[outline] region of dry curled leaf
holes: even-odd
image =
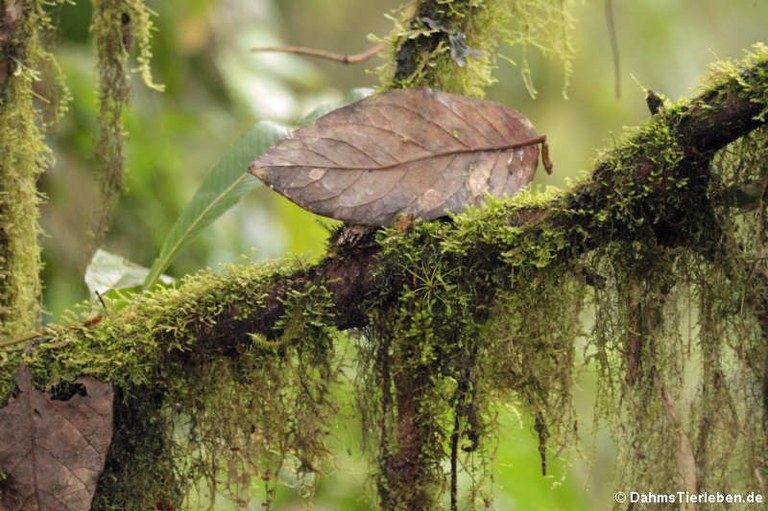
[[[513,195],[531,181],[538,163],[540,143],[545,167],[550,170],[544,136],[538,136],[531,123],[520,114],[502,105],[428,89],[405,89],[392,91],[367,98],[325,115],[309,126],[289,134],[251,164],[249,171],[277,191],[310,211],[356,224],[389,225],[398,214],[407,213],[426,220],[462,211],[469,205],[480,205],[487,193],[498,197]]]
[[[112,435],[113,386],[86,377],[75,380],[75,392],[68,400],[55,400],[49,395],[33,388],[29,369],[22,366],[17,375],[17,394],[0,412],[0,471],[6,476],[0,487],[0,511],[76,511],[90,509],[98,478],[103,470]]]

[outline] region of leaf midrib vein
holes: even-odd
[[[507,144],[496,146],[490,146],[473,148],[459,149],[435,153],[404,160],[390,164],[373,167],[347,166],[316,166],[304,164],[270,164],[264,166],[270,168],[300,168],[304,167],[323,168],[339,170],[388,170],[413,163],[448,156],[487,152],[503,151],[537,145],[544,142],[545,136],[540,136],[534,138],[512,144]]]

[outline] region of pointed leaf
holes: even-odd
[[[65,400],[54,398],[33,388],[29,368],[22,366],[16,376],[18,393],[0,412],[0,471],[6,474],[0,498],[0,509],[7,510],[63,511],[90,510],[99,476],[104,468],[108,449],[111,443],[114,390],[111,386],[87,377],[77,379],[73,387],[75,392]]]
[[[145,287],[151,287],[170,264],[181,249],[195,237],[203,229],[236,204],[244,194],[258,186],[259,182],[244,171],[254,154],[261,154],[276,141],[289,133],[290,128],[276,123],[263,121],[258,123],[243,134],[207,176],[170,231],[160,251],[152,266],[145,282]]]
[[[277,191],[310,211],[353,223],[372,225],[387,225],[400,213],[409,213],[427,220],[462,211],[469,205],[481,205],[487,193],[495,196],[514,195],[532,179],[538,163],[538,144],[544,144],[545,138],[539,136],[526,118],[502,105],[427,89],[405,89],[376,95],[327,114],[311,125],[293,132],[252,163],[248,170]]]

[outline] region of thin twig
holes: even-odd
[[[349,55],[338,54],[324,50],[304,47],[292,46],[277,46],[259,47],[251,48],[251,52],[277,52],[294,54],[324,59],[345,64],[356,64],[366,61],[386,48],[386,43],[381,42],[360,53]]]
[[[345,64],[355,64],[363,62],[367,60],[386,49],[388,43],[384,42],[380,42],[366,50],[357,54],[347,55],[335,53],[324,50],[312,48],[295,46],[277,46],[257,47],[251,48],[251,52],[274,52],[287,53],[306,56],[328,60]],[[415,1],[406,6],[404,11],[406,19],[413,17],[416,10],[416,3]]]
[[[45,337],[45,332],[39,331],[34,332],[20,337],[9,339],[0,340],[0,349],[4,349],[16,345],[26,343],[33,340],[38,338]]]
[[[91,327],[99,323],[103,320],[104,316],[99,314],[89,318],[79,324],[61,326],[45,327],[39,330],[18,337],[7,339],[0,339],[0,349],[4,349],[13,346],[27,343],[36,339],[52,336],[64,331],[69,331],[84,327]]]

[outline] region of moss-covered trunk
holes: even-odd
[[[49,161],[47,148],[42,141],[39,117],[34,107],[35,60],[40,57],[38,30],[42,15],[39,1],[5,0],[0,5],[0,267],[0,337],[16,336],[34,329],[39,322],[41,286],[39,277],[41,262],[38,240],[38,207],[40,200],[36,185],[38,176]]]

